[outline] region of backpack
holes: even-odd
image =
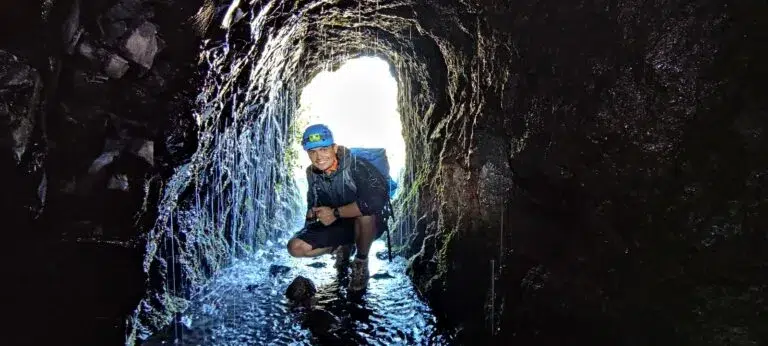
[[[386,222],[394,213],[391,203],[391,199],[394,195],[398,185],[393,180],[390,175],[390,169],[386,153],[386,149],[382,148],[348,148],[350,154],[353,158],[362,159],[370,163],[388,180],[389,190],[389,199],[383,213]],[[389,227],[387,227],[387,241],[389,262],[392,261],[391,241]],[[351,183],[353,190],[356,190],[354,183],[348,176],[343,177]]]
[[[382,148],[349,148],[348,150],[353,157],[364,159],[378,169],[381,174],[388,180],[389,188],[389,196],[390,200],[394,195],[398,186],[397,184],[390,175],[390,169],[386,153],[386,149]]]

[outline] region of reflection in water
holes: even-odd
[[[198,297],[196,303],[181,317],[176,325],[148,340],[145,345],[177,344],[182,345],[389,345],[448,345],[448,337],[435,326],[435,319],[430,310],[418,297],[405,273],[405,260],[397,256],[390,264],[386,259],[386,246],[381,240],[374,242],[369,262],[372,275],[367,292],[363,294],[350,294],[346,288],[350,273],[337,273],[330,256],[313,259],[294,259],[289,257],[282,246],[275,246],[269,251],[261,251],[248,260],[236,264],[218,275]],[[283,294],[292,280],[299,275],[310,278],[319,290],[311,303],[305,306],[292,303]],[[287,272],[279,265],[285,265],[291,269]]]

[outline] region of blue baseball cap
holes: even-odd
[[[333,145],[334,141],[332,133],[329,128],[325,125],[321,124],[315,124],[317,125],[312,125],[306,128],[302,137],[302,145],[305,150],[309,150],[320,147],[324,147]]]

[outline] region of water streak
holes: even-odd
[[[149,232],[144,267],[153,287],[159,287],[161,291],[149,292],[129,320],[129,339],[145,337],[152,332],[145,327],[160,319],[168,322],[188,305],[211,274],[230,264],[231,260],[248,254],[293,228],[300,209],[300,199],[286,163],[284,150],[290,145],[290,115],[295,112],[296,84],[281,82],[284,71],[295,68],[296,60],[284,59],[296,53],[296,47],[289,42],[299,25],[287,25],[277,33],[265,33],[266,22],[270,18],[274,2],[269,2],[245,17],[249,20],[250,37],[244,38],[231,31],[221,42],[212,44],[201,52],[201,58],[208,66],[194,116],[199,128],[197,151],[188,163],[178,168],[165,187],[159,207],[159,216],[153,229]]]

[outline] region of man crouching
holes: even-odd
[[[336,259],[336,268],[341,269],[348,264],[352,244],[356,245],[356,254],[352,266],[352,273],[348,287],[350,291],[362,291],[367,287],[369,272],[367,258],[372,242],[383,234],[387,226],[384,216],[384,211],[389,201],[388,180],[373,165],[365,160],[354,158],[345,147],[336,145],[331,131],[327,126],[320,124],[309,126],[302,135],[302,146],[307,152],[312,164],[307,169],[308,192],[307,196],[308,210],[305,225],[287,244],[289,253],[295,257],[315,257],[333,252]]]

